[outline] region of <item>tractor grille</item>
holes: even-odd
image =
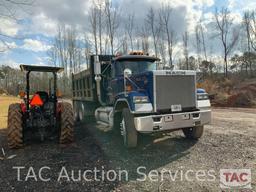
[[[196,108],[196,97],[195,76],[193,75],[156,75],[155,78],[155,84],[156,82],[155,89],[156,89],[155,96],[155,107],[156,107],[155,111],[162,111],[171,112],[171,106],[174,105],[181,105],[182,109],[182,111],[188,111],[195,110]]]

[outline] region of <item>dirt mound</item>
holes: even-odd
[[[227,105],[233,107],[251,107],[256,104],[255,102],[256,100],[256,84],[248,84],[246,85],[241,87],[233,91],[233,94],[229,97],[227,101]]]
[[[244,81],[239,81],[236,79],[224,79],[220,81],[207,80],[203,83],[201,87],[205,89],[208,92],[212,99],[211,101],[213,106],[230,107],[249,107],[256,106],[256,79],[252,79]]]

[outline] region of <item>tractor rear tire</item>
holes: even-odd
[[[21,108],[19,103],[14,103],[16,104],[12,104],[9,106],[8,115],[8,120],[7,131],[8,131],[7,135],[7,139],[9,148],[13,149],[16,148],[21,148],[23,145],[23,121]]]
[[[60,135],[59,142],[62,144],[72,143],[74,139],[74,116],[72,106],[70,103],[63,102],[65,103],[61,103],[61,107],[60,124]]]
[[[186,138],[191,139],[197,140],[198,139],[203,135],[204,127],[205,126],[195,126],[197,127],[187,128],[182,129],[184,134]]]

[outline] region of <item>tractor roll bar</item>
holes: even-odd
[[[30,87],[29,76],[31,71],[28,71],[26,75],[26,82],[27,80],[26,87],[27,98],[26,107],[28,113],[29,110],[29,95]]]
[[[57,103],[57,76],[56,72],[53,72],[54,78],[54,114],[56,118]]]
[[[27,96],[26,107],[28,113],[29,111],[29,101],[30,89],[30,85],[29,76],[31,71],[27,71],[26,76],[26,90]],[[57,75],[56,73],[58,72],[53,72],[54,80],[54,113],[56,116],[57,102]]]

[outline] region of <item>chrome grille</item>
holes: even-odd
[[[155,111],[164,110],[171,110],[171,106],[174,105],[181,105],[183,111],[193,109],[197,108],[196,107],[196,94],[195,75],[155,75]]]

